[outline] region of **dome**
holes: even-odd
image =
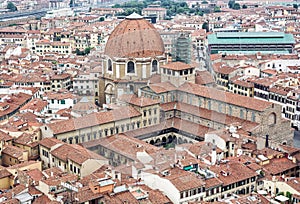
[[[104,54],[110,57],[128,58],[132,57],[134,58],[149,57],[153,57],[165,54],[164,53],[164,45],[160,35],[151,23],[143,18],[143,17],[135,13],[133,13],[124,20],[114,29],[109,38],[106,45]]]

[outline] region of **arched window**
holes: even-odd
[[[108,71],[112,71],[112,62],[109,58],[108,63],[107,71],[108,69]]]
[[[157,72],[158,70],[158,64],[157,60],[153,60],[152,63],[152,72]]]
[[[271,113],[268,118],[268,125],[272,125],[276,124],[276,114],[275,113]]]
[[[127,73],[135,73],[135,66],[133,62],[131,61],[130,60],[127,64]]]

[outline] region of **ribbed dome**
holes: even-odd
[[[162,40],[159,34],[152,24],[143,18],[139,15],[134,13],[121,22],[113,31],[110,36],[106,45],[105,50],[105,54],[112,58],[115,57],[125,58],[132,57],[136,58],[147,57],[153,57],[165,54],[164,53],[164,45]]]

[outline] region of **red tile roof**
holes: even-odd
[[[136,109],[132,107],[123,107],[121,108],[110,111],[104,112],[94,113],[78,118],[76,118],[49,124],[49,128],[52,130],[54,135],[67,132],[73,131],[79,129],[81,129],[98,125],[112,122],[135,117],[142,115]]]
[[[196,68],[188,64],[181,62],[171,62],[173,63],[169,63],[161,66],[161,68],[164,68],[177,71],[184,70],[194,68]]]
[[[243,96],[228,92],[218,90],[214,88],[211,88],[195,84],[190,83],[186,83],[181,86],[180,86],[178,90],[180,91],[189,93],[208,98],[230,104],[250,109],[259,111],[263,111],[268,108],[272,106],[273,103],[245,96]]]
[[[133,105],[140,107],[153,106],[151,105],[159,104],[160,102],[159,100],[155,100],[147,97],[138,97],[134,94],[124,94],[120,96],[119,99],[120,100]]]

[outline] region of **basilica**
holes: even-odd
[[[100,104],[108,104],[116,102],[116,98],[122,94],[135,93],[140,87],[145,86],[152,77],[160,73],[160,67],[167,63],[163,42],[159,34],[152,24],[141,16],[135,13],[134,13],[124,19],[113,31],[110,35],[105,48],[103,64],[103,76],[100,83]]]

